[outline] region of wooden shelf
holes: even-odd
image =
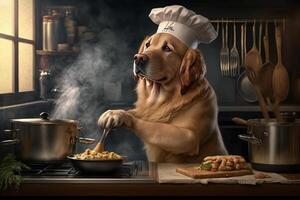
[[[81,52],[79,51],[48,51],[38,50],[36,51],[37,55],[41,55],[56,56],[62,56],[73,55],[77,55]]]

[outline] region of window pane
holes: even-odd
[[[34,49],[33,45],[25,43],[19,43],[19,91],[21,92],[30,91],[34,90],[34,83],[33,79],[34,69],[34,56],[33,51],[34,53]]]
[[[9,35],[14,35],[14,22],[13,24],[14,18],[14,0],[0,0],[0,33],[6,34]]]
[[[13,56],[13,50],[14,52],[13,42],[9,40],[3,39],[0,38],[0,94],[7,93],[12,93],[14,89],[13,85],[14,79],[14,70],[13,65],[14,67]]]
[[[19,8],[18,16],[19,24],[19,37],[27,39],[33,40],[34,36],[33,37],[34,29],[33,23],[34,15],[34,9],[33,4],[34,6],[34,0],[19,0],[18,8]]]

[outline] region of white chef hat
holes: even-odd
[[[171,34],[186,44],[189,48],[197,48],[199,43],[209,43],[216,39],[218,35],[213,26],[208,19],[202,16],[203,15],[198,15],[194,12],[182,6],[178,5],[174,5],[161,8],[155,8],[151,10],[149,16],[153,22],[159,25],[157,33],[167,33]]]

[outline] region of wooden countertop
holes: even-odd
[[[217,184],[213,183],[205,184],[160,184],[154,181],[152,182],[133,182],[132,183],[104,182],[70,182],[66,183],[42,182],[44,183],[33,182],[23,183],[18,192],[14,191],[7,191],[4,193],[0,193],[0,197],[3,196],[242,196],[300,196],[300,184],[288,184],[266,183],[255,185],[224,184]],[[291,180],[300,180],[300,174],[280,174]],[[154,164],[151,171],[153,177],[156,181],[157,175],[156,165]]]
[[[201,184],[160,184],[156,183],[148,184],[120,184],[98,183],[81,183],[43,184],[33,183],[35,184],[23,184],[18,192],[10,191],[0,194],[0,196],[239,196],[243,195],[250,196],[300,196],[299,184],[288,185],[286,184],[272,184],[250,185],[215,184],[209,184],[205,185]]]

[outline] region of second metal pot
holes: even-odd
[[[248,126],[246,135],[239,135],[239,138],[248,142],[249,158],[253,168],[258,170],[278,172],[290,172],[299,171],[300,169],[300,120],[298,119],[293,122],[278,122],[274,119],[267,121],[263,119],[251,119],[246,121],[240,119],[240,122]]]

